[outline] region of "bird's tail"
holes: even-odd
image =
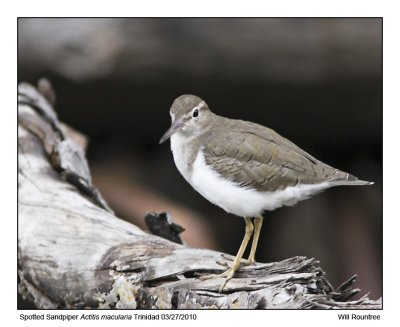
[[[373,185],[374,183],[375,182],[363,181],[365,180],[360,180],[356,177],[354,175],[348,174],[347,174],[346,178],[342,179],[338,179],[331,182],[332,186],[338,186],[343,185],[354,186]]]
[[[354,181],[335,181],[331,183],[338,186],[340,185],[357,186],[369,185],[373,185],[375,183],[373,182],[365,181],[361,180],[358,180]]]

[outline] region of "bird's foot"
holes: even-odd
[[[229,280],[233,278],[234,273],[238,270],[239,266],[238,264],[236,268],[234,264],[233,266],[228,269],[222,273],[220,274],[213,274],[199,277],[200,280],[206,280],[214,278],[224,278],[224,280],[222,284],[219,289],[220,294],[224,288]]]
[[[219,289],[219,293],[221,293],[229,280],[232,279],[233,276],[237,269],[238,268],[234,269],[234,267],[231,267],[219,276],[220,277],[225,278],[222,284]]]
[[[245,260],[243,264],[247,266],[248,265],[253,265],[255,263],[255,259],[254,257],[250,257],[246,260]]]

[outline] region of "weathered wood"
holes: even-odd
[[[18,127],[18,189],[19,195],[18,262],[19,292],[23,297],[32,300],[38,308],[257,308],[381,308],[381,300],[374,301],[364,297],[356,301],[347,301],[359,291],[352,288],[355,276],[336,290],[327,282],[317,260],[303,257],[295,257],[279,262],[242,267],[235,276],[226,286],[223,293],[217,293],[222,280],[218,278],[202,279],[202,275],[222,272],[233,257],[209,250],[192,248],[147,233],[115,216],[91,181],[90,174],[83,150],[66,134],[50,104],[35,88],[27,84],[19,84]],[[174,230],[178,238],[180,228]]]

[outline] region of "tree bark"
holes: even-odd
[[[83,149],[73,139],[70,129],[66,129],[59,121],[43,90],[39,91],[31,85],[22,83],[18,88],[18,289],[23,298],[31,300],[38,308],[174,308],[178,309],[187,308],[342,308],[374,309],[381,308],[381,300],[370,300],[365,296],[357,300],[349,301],[360,290],[352,288],[355,276],[335,290],[325,278],[323,271],[314,258],[296,257],[278,262],[241,267],[233,279],[228,282],[223,292],[219,294],[218,289],[222,282],[221,278],[201,279],[203,275],[223,272],[234,257],[209,250],[192,248],[148,233],[116,217],[99,192],[91,183],[91,177]],[[172,224],[172,230],[179,234],[180,228]]]

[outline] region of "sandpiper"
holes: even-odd
[[[284,206],[291,206],[327,188],[342,185],[372,185],[372,182],[363,181],[350,174],[334,168],[318,160],[294,144],[271,129],[255,123],[218,116],[211,111],[205,101],[195,95],[182,95],[173,102],[170,111],[172,125],[162,137],[159,144],[170,138],[174,161],[179,171],[188,183],[207,200],[223,209],[227,212],[245,218],[245,236],[231,267],[219,276],[226,278],[221,286],[220,292],[238,269],[249,240],[253,236],[251,248],[246,264],[254,263],[256,250],[263,219],[263,213]]]

